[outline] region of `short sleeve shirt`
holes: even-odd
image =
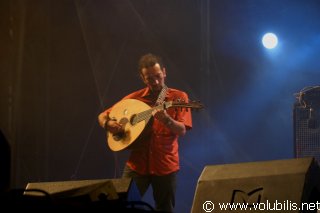
[[[151,119],[143,137],[140,138],[138,142],[133,142],[135,143],[132,149],[128,160],[126,164],[133,170],[142,175],[165,175],[179,170],[179,155],[178,150],[179,146],[178,142],[179,136],[173,132],[161,122],[155,119]],[[167,109],[167,113],[175,120],[183,123],[188,131],[192,127],[192,121],[191,110],[183,108],[176,108],[172,107]],[[122,100],[130,98],[139,100],[147,104],[152,108],[154,100],[151,100],[150,95],[150,91],[148,87],[137,91],[136,91],[126,96]],[[188,102],[188,96],[185,92],[172,88],[168,88],[164,101],[181,101]],[[112,109],[112,107],[105,111],[105,113],[109,113]]]

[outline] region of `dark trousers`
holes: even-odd
[[[128,177],[132,178],[135,182],[142,197],[146,192],[149,186],[151,185],[153,193],[153,198],[155,202],[155,210],[158,211],[172,213],[175,205],[176,180],[176,172],[168,174],[163,176],[147,175],[140,175],[136,172],[132,170],[127,166],[124,167],[123,177]]]

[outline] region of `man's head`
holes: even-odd
[[[162,59],[159,57],[152,54],[147,54],[143,56],[142,56],[139,61],[139,67],[138,67],[140,75],[143,81],[151,90],[156,92],[161,91],[161,90],[165,83],[166,71],[163,65]]]

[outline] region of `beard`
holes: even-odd
[[[149,87],[152,92],[157,93],[161,91],[163,87],[162,85],[154,85],[156,86],[151,86]]]

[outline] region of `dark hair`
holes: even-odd
[[[163,69],[164,65],[162,59],[160,57],[150,53],[147,54],[142,56],[139,61],[138,66],[138,70],[141,74],[141,72],[143,68],[147,68],[152,67],[157,63],[159,64],[161,69]]]

